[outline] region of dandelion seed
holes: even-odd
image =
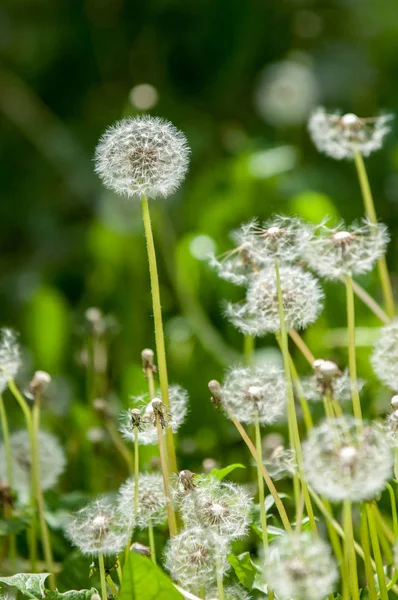
[[[134,197],[140,197],[144,195],[152,198],[160,196],[167,197],[177,189],[184,178],[188,167],[189,155],[189,148],[184,134],[175,128],[170,122],[156,117],[146,116],[123,119],[107,129],[99,141],[95,155],[95,169],[105,186],[123,196]]]
[[[228,549],[228,539],[214,535],[208,529],[196,528],[184,530],[179,534],[170,539],[167,544],[165,554],[165,567],[169,572],[172,578],[184,588],[196,592],[202,588],[207,589],[215,586],[217,575],[217,563],[219,566],[220,574],[224,575],[230,568],[226,556]]]
[[[122,415],[120,430],[123,436],[130,441],[134,442],[134,431],[138,419],[140,424],[138,428],[138,439],[140,444],[146,445],[158,443],[158,437],[156,425],[154,419],[153,406],[147,402],[150,400],[148,394],[135,398],[135,402],[145,406],[146,405],[145,409],[130,409]],[[183,423],[187,414],[188,404],[188,394],[180,385],[171,385],[169,389],[170,413],[170,420],[168,424],[175,433]],[[157,394],[158,398],[162,398],[158,389]]]
[[[95,556],[99,554],[108,555],[114,555],[121,551],[127,543],[129,538],[129,530],[122,526],[119,520],[119,515],[115,507],[105,498],[100,497],[83,508],[76,513],[66,527],[66,533],[73,545],[77,546],[82,553],[86,555]]]
[[[24,504],[29,501],[31,486],[31,453],[30,442],[28,434],[24,429],[11,434],[10,439],[13,479],[13,488],[18,494],[18,499],[20,503]],[[65,469],[66,461],[63,450],[55,436],[43,431],[39,431],[38,436],[38,446],[41,489],[44,491],[55,487],[59,478]],[[4,444],[0,444],[0,480],[6,479],[6,456]]]
[[[314,227],[313,235],[303,249],[303,258],[314,271],[320,276],[329,279],[337,279],[348,274],[353,275],[364,273],[370,271],[378,259],[385,254],[389,238],[386,226],[379,223],[372,223],[364,219],[361,225],[352,224],[348,229],[343,222],[334,228],[329,228],[324,224]]]
[[[283,370],[268,363],[264,368],[246,368],[242,367],[232,368],[227,375],[222,390],[222,405],[230,416],[242,423],[253,424],[258,420],[262,425],[273,423],[284,414],[287,403],[287,397],[286,382]]]
[[[14,379],[21,365],[21,361],[20,350],[16,340],[17,338],[16,334],[9,329],[0,329],[0,393],[2,393],[7,386],[9,380]]]
[[[228,482],[220,481],[213,477],[196,477],[195,486],[191,493],[186,493],[181,496],[179,507],[182,520],[187,528],[197,527],[210,528],[212,532],[220,536],[225,536],[231,541],[243,537],[247,532],[250,522],[250,513],[252,506],[252,499],[241,486]]]
[[[134,477],[129,478],[119,489],[118,498],[118,509],[121,521],[130,531],[136,526],[141,529],[152,527],[165,522],[167,516],[166,509],[166,501],[162,476],[157,473],[140,473],[138,480],[138,505],[137,509],[136,522],[134,520],[133,508],[134,504],[135,481]]]
[[[253,277],[247,291],[246,300],[240,304],[227,304],[226,314],[232,324],[243,333],[255,336],[262,336],[269,332],[277,333],[280,329],[280,324],[276,276],[273,269],[265,269]],[[323,307],[323,292],[316,278],[298,266],[281,266],[280,274],[285,322],[287,328],[303,329],[316,320]]]
[[[372,118],[360,118],[351,113],[343,115],[337,113],[328,115],[324,108],[318,108],[309,119],[308,128],[314,143],[319,151],[331,157],[339,160],[345,158],[352,159],[357,151],[365,157],[381,148],[385,136],[391,128],[386,124],[392,119],[392,115],[383,115]]]
[[[265,578],[271,589],[273,589],[280,600],[322,600],[335,590],[338,575],[337,568],[329,547],[323,540],[309,532],[305,532],[300,535],[285,535],[272,542],[265,560]]]
[[[372,367],[379,380],[391,389],[398,392],[398,319],[381,328],[380,335],[374,345],[371,360]]]
[[[350,416],[326,421],[311,431],[307,440],[303,445],[304,468],[308,482],[318,493],[333,501],[349,500],[355,502],[372,499],[380,492],[391,475],[393,464],[393,458],[389,442],[381,431],[375,427],[366,424],[362,425]]]

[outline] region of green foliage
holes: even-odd
[[[221,469],[213,469],[210,473],[209,475],[215,477],[221,481],[222,480],[235,470],[238,469],[246,468],[245,466],[239,463],[236,463]]]
[[[245,552],[237,556],[233,555],[232,554],[228,555],[228,560],[232,567],[241,584],[247,589],[251,591],[253,587],[255,578],[258,572],[258,569],[251,559],[250,552]]]
[[[45,592],[44,584],[50,573],[41,573],[37,574],[29,573],[19,573],[9,577],[0,577],[0,582],[10,586],[14,587],[23,594],[33,599],[42,598]]]
[[[27,515],[17,515],[4,519],[0,519],[0,538],[9,534],[17,534],[23,531],[28,527],[30,520]]]
[[[149,559],[131,551],[128,561],[123,568],[123,581],[119,597],[120,600],[183,600],[183,596],[178,592],[171,581],[158,566],[157,566]]]

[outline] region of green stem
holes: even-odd
[[[387,314],[370,294],[363,289],[358,283],[353,280],[353,290],[356,295],[371,311],[376,316],[385,324],[391,323],[391,318]],[[344,278],[342,275],[341,279],[344,283]]]
[[[12,494],[13,483],[12,468],[12,458],[10,441],[8,420],[2,395],[0,393],[0,417],[4,446],[5,450],[7,482]],[[16,551],[16,534],[9,534],[9,557],[13,569],[15,569]],[[10,505],[7,510],[10,517],[12,514],[12,508]]]
[[[366,214],[370,222],[376,224],[377,222],[377,217],[375,209],[374,202],[366,170],[362,155],[358,151],[354,153],[355,162],[363,199]],[[385,257],[383,256],[378,259],[377,266],[383,294],[386,311],[389,317],[393,317],[395,311],[393,294]]]
[[[349,500],[344,500],[343,509],[343,522],[345,537],[345,551],[346,563],[348,567],[351,593],[352,600],[359,600],[359,593],[356,556],[354,544],[354,539],[351,504]]]
[[[346,295],[347,317],[348,342],[349,373],[350,377],[353,411],[355,417],[358,421],[362,422],[362,412],[358,388],[356,362],[355,331],[355,313],[354,296],[351,275],[346,275]]]
[[[159,376],[161,395],[161,399],[170,412],[170,405],[168,391],[168,382],[167,367],[163,326],[158,274],[155,249],[152,230],[148,201],[146,197],[142,195],[142,209],[148,256],[154,319],[155,337]],[[167,428],[166,435],[167,451],[169,464],[171,472],[177,472],[177,466],[174,442],[173,433],[171,428]]]
[[[134,526],[136,526],[137,517],[138,511],[138,504],[139,482],[139,454],[138,431],[138,427],[135,427],[134,430]]]
[[[387,590],[385,577],[383,564],[375,519],[374,508],[373,504],[366,504],[366,512],[371,542],[374,558],[376,565],[376,569],[380,592],[380,596],[382,600],[388,600],[388,594]]]
[[[149,546],[150,544],[151,558],[153,563],[157,565],[156,554],[156,549],[153,526],[149,525],[148,528]]]
[[[258,494],[260,510],[260,517],[262,533],[263,548],[265,553],[268,547],[267,520],[264,502],[265,498],[264,487],[264,482],[262,474],[262,468],[263,464],[261,436],[260,426],[258,418],[256,418],[255,425],[256,458],[257,472]]]
[[[217,550],[216,557],[216,576],[217,582],[218,600],[224,600],[225,597],[224,593],[223,578],[223,574],[221,566],[221,562],[220,557],[218,552]]]
[[[128,469],[129,473],[133,473],[133,460],[130,451],[124,443],[113,422],[110,418],[105,420],[105,425],[111,439],[115,447],[125,462]]]
[[[98,555],[99,570],[100,574],[101,590],[101,594],[102,600],[107,600],[106,578],[104,559],[103,555],[100,552]]]
[[[262,464],[262,472],[264,480],[274,500],[277,509],[286,532],[292,533],[292,529],[286,510],[282,501],[278,494],[277,490],[264,464]],[[226,411],[230,420],[232,421],[248,448],[253,458],[257,462],[257,452],[255,447],[246,432],[243,426]]]
[[[44,499],[41,487],[40,473],[39,442],[40,414],[40,398],[37,396],[34,403],[32,414],[33,442],[31,469],[36,493],[36,497],[41,533],[42,542],[46,568],[49,573],[49,585],[50,589],[55,590],[56,586],[55,578],[53,557],[49,533],[44,512]]]
[[[394,539],[393,543],[395,543],[398,539],[398,526],[397,509],[394,491],[391,485],[392,484],[387,483],[386,486],[390,496],[391,507],[393,524],[393,531]]]
[[[115,596],[118,596],[118,591],[110,575],[108,574],[106,577],[106,581],[107,581],[110,588],[112,592]]]
[[[252,364],[255,345],[255,340],[253,336],[249,335],[245,335],[244,338],[244,355],[245,363],[248,367]]]
[[[158,417],[156,415],[156,424],[158,436],[159,450],[161,466],[162,473],[165,493],[167,513],[168,517],[168,522],[170,537],[174,537],[177,532],[176,520],[171,500],[171,496],[169,482],[169,478],[168,463],[166,455],[166,451],[163,434],[162,428]]]
[[[361,541],[364,553],[365,570],[369,593],[369,600],[377,600],[377,593],[374,580],[374,576],[372,567],[370,559],[371,555],[369,537],[366,513],[366,509],[363,504],[361,507],[361,514],[360,527]]]
[[[33,476],[33,470],[31,470],[30,503],[31,515],[31,521],[28,535],[29,555],[32,573],[36,572],[37,568],[37,539],[36,516],[36,497],[35,482]],[[29,438],[30,450],[31,457],[33,457],[34,447],[34,438],[33,434],[32,417],[31,412],[24,398],[18,389],[14,381],[11,378],[8,382],[8,387],[19,405],[24,415]]]
[[[288,403],[288,423],[292,437],[291,444],[295,451],[301,483],[303,490],[307,513],[309,518],[311,528],[313,532],[317,533],[317,528],[310,498],[304,476],[303,469],[303,464],[301,446],[295,404],[293,388],[290,370],[289,358],[288,337],[285,323],[283,301],[282,290],[278,260],[275,258],[275,271],[277,288],[279,316],[280,322],[280,337],[287,389]]]
[[[289,360],[290,368],[293,384],[296,390],[296,393],[300,403],[303,415],[305,425],[307,432],[313,428],[313,424],[311,412],[308,403],[307,399],[305,398],[297,371],[290,353],[289,354]]]

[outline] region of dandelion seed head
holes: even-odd
[[[184,178],[188,167],[189,155],[189,148],[185,136],[168,121],[155,117],[146,115],[133,118],[127,118],[117,122],[106,130],[98,144],[95,155],[95,170],[106,187],[123,196],[134,197],[140,197],[144,195],[152,198],[160,196],[167,197],[177,189]]]
[[[381,382],[394,391],[398,392],[398,318],[387,325],[381,328],[379,336],[374,345],[371,357],[371,365],[376,375]]]
[[[13,476],[13,489],[18,493],[18,499],[21,504],[25,504],[29,501],[31,485],[31,451],[28,433],[24,430],[14,432],[10,436],[10,440]],[[65,454],[56,437],[44,431],[39,431],[38,436],[38,446],[41,488],[45,491],[56,486],[59,478],[65,469],[66,461]],[[6,457],[4,444],[0,444],[0,480],[6,480]]]
[[[116,554],[122,550],[127,543],[129,538],[129,530],[122,526],[119,520],[119,515],[115,507],[104,497],[100,497],[75,513],[65,529],[67,536],[73,544],[85,555],[96,556],[100,553],[104,555],[111,555]]]
[[[118,495],[118,500],[117,504],[120,515],[121,522],[131,531],[135,525],[139,528],[143,529],[160,524],[164,523],[166,518],[166,501],[163,480],[161,474],[155,473],[140,473],[138,480],[138,504],[136,520],[134,518],[134,506],[135,478],[131,477],[120,487]]]
[[[281,600],[289,600],[293,598],[297,600],[322,600],[335,590],[338,574],[337,568],[329,547],[322,539],[309,532],[304,532],[299,535],[285,535],[272,542],[265,559],[265,580]]]
[[[343,276],[365,273],[371,270],[378,258],[385,254],[389,238],[386,226],[379,223],[372,223],[366,219],[359,225],[353,224],[349,232],[341,229],[346,226],[343,222],[335,228],[329,228],[323,223],[314,227],[312,236],[303,247],[303,258],[307,263],[318,275],[327,279],[338,279]]]
[[[362,425],[351,417],[344,417],[325,421],[311,431],[307,440],[303,445],[304,468],[308,482],[317,492],[332,501],[339,501],[347,499],[355,502],[372,499],[381,492],[392,471],[393,459],[390,444],[385,435],[376,427],[366,424]]]
[[[177,582],[185,589],[195,591],[202,587],[206,589],[214,587],[217,575],[216,565],[218,561],[220,569],[220,574],[224,575],[229,569],[229,564],[226,558],[228,550],[228,539],[216,535],[207,529],[197,527],[186,529],[168,541],[165,552],[165,568],[170,574],[172,579]]]
[[[360,118],[351,112],[342,116],[340,113],[330,114],[326,113],[325,109],[321,107],[314,111],[309,120],[308,128],[314,144],[319,151],[331,157],[339,160],[345,158],[352,159],[357,151],[365,157],[381,148],[385,137],[390,129],[388,124],[393,116],[387,114],[372,118]]]
[[[301,380],[301,384],[304,397],[310,401],[321,401],[326,394],[330,395],[333,399],[339,402],[347,401],[351,399],[351,382],[348,369],[341,371],[333,361],[322,361],[322,365],[318,368],[314,368],[314,374]],[[365,381],[361,379],[357,379],[358,390],[361,391],[365,385]]]
[[[245,301],[239,304],[228,304],[226,308],[226,315],[232,324],[244,334],[256,336],[262,336],[270,332],[274,333],[280,331],[280,323],[276,277],[274,269],[265,269],[253,276],[248,288]],[[300,266],[280,266],[280,274],[285,323],[287,328],[302,329],[315,321],[322,310],[324,294],[317,280],[312,274],[305,271]]]
[[[264,463],[270,476],[274,480],[279,480],[287,477],[291,477],[296,472],[297,466],[296,456],[293,450],[284,448],[283,445],[279,445],[271,452],[269,456],[264,459]]]
[[[283,370],[271,364],[263,368],[251,368],[239,367],[233,368],[228,372],[222,387],[222,404],[228,415],[242,423],[255,423],[257,418],[262,425],[273,423],[283,415],[286,409],[287,397],[286,382]]]
[[[21,365],[21,361],[20,350],[17,341],[17,335],[10,329],[5,328],[0,330],[0,394],[4,391],[10,379],[14,379]]]
[[[187,528],[197,527],[210,528],[212,532],[220,536],[225,536],[231,541],[243,537],[247,533],[250,522],[250,513],[252,506],[252,497],[240,486],[230,482],[220,481],[213,477],[197,477],[195,481],[195,487],[192,493],[182,495],[179,505],[180,513],[184,523]]]
[[[392,409],[394,410],[398,409],[398,395],[394,395],[391,399],[390,404]]]
[[[120,430],[123,436],[130,441],[134,442],[135,433],[131,417],[132,410],[139,410],[141,417],[140,426],[138,429],[138,439],[140,444],[147,445],[158,444],[158,435],[155,422],[153,400],[151,403],[147,394],[142,396],[135,398],[135,402],[145,406],[141,409],[131,409],[122,414],[121,419]],[[185,420],[188,409],[188,393],[180,385],[170,385],[169,390],[170,414],[168,424],[174,433],[178,430]],[[160,390],[157,390],[157,400],[160,401],[161,397]]]

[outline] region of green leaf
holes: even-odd
[[[183,596],[179,593],[165,573],[148,558],[132,552],[129,556],[129,558],[123,569],[122,585],[119,596],[119,600],[183,600]]]
[[[270,509],[275,503],[273,496],[271,494],[267,496],[264,501],[264,505],[266,512],[267,515]],[[281,499],[284,498],[288,498],[288,495],[283,493],[280,493],[278,494]]]
[[[235,464],[230,465],[222,469],[214,469],[208,474],[211,476],[215,477],[220,480],[222,480],[232,472],[237,469],[243,468],[247,468],[245,466],[239,463],[235,463]]]
[[[62,593],[55,591],[51,591],[46,594],[46,600],[90,600],[93,594],[97,594],[99,592],[94,588],[90,588],[92,589],[72,590]]]
[[[0,577],[0,582],[17,588],[22,593],[32,598],[41,598],[45,596],[44,585],[45,581],[49,575],[49,573],[32,574],[33,573],[21,573],[8,577]]]
[[[253,585],[255,577],[257,573],[257,568],[252,561],[251,557],[249,552],[245,552],[237,556],[233,555],[228,555],[228,560],[235,572],[241,584],[248,590],[252,590]]]
[[[17,534],[26,529],[29,525],[29,521],[28,517],[15,516],[17,517],[13,517],[5,519],[0,519],[0,538],[9,534]]]

